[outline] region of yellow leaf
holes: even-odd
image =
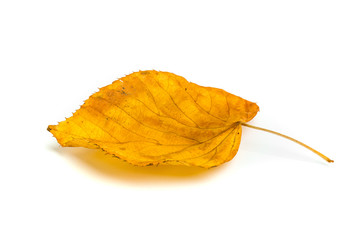
[[[176,165],[199,166],[207,168],[217,166],[232,159],[238,151],[241,137],[241,124],[249,121],[255,116],[259,109],[256,104],[217,88],[203,87],[189,82],[184,78],[168,72],[148,71],[140,71],[122,78],[103,88],[98,92],[94,94],[69,118],[57,125],[50,125],[48,129],[63,147],[76,147],[99,148],[134,165],[142,166],[164,164]]]

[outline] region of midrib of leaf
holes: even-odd
[[[205,141],[190,145],[180,150],[173,152],[167,153],[166,155],[169,155],[178,153],[182,152],[191,147],[197,146],[212,140],[218,137],[222,134],[230,129],[231,128],[229,128],[225,130]],[[226,135],[220,143],[215,146],[212,150],[207,152],[204,154],[200,156],[196,156],[189,158],[183,159],[181,160],[185,160],[200,157],[205,155],[209,153],[214,149],[216,148],[221,144],[222,144],[225,139],[236,129],[237,125],[235,126],[234,126],[232,130]],[[165,155],[158,155],[154,157],[160,157]]]

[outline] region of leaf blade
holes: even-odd
[[[241,127],[240,122],[250,121],[256,114],[259,108],[256,104],[216,88],[204,87],[189,82],[184,78],[171,73],[154,71],[140,71],[124,77],[101,89],[90,97],[73,116],[55,126],[51,124],[48,129],[56,138],[61,146],[81,146],[91,148],[99,148],[107,152],[138,166],[165,164],[195,166],[210,168],[231,160],[237,152],[241,138]]]

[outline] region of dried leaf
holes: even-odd
[[[57,125],[50,125],[48,129],[63,147],[76,147],[99,148],[106,152],[139,166],[165,164],[176,165],[199,166],[208,168],[217,166],[232,159],[237,152],[241,137],[241,122],[247,122],[255,116],[259,109],[257,105],[220,89],[200,86],[189,82],[184,78],[168,72],[148,71],[140,71],[122,78],[103,88],[98,92],[94,94],[69,118]]]

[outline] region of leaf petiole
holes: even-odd
[[[304,147],[310,150],[316,154],[321,157],[325,160],[330,163],[334,161],[329,158],[316,150],[301,142],[293,138],[277,132],[267,129],[255,126],[242,122],[239,123],[243,126],[244,126],[255,129],[271,133],[285,138],[299,144]]]

